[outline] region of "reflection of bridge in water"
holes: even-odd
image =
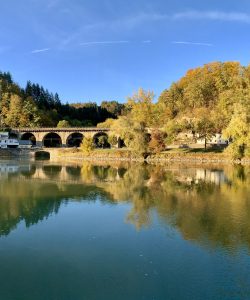
[[[92,138],[95,144],[98,137],[103,136],[107,137],[111,134],[116,136],[118,141],[117,147],[120,147],[122,143],[121,139],[115,134],[110,131],[110,129],[106,128],[88,127],[83,128],[13,128],[11,132],[12,136],[16,137],[20,140],[30,140],[34,146],[43,147],[75,147],[73,146],[79,147],[82,141],[85,137]]]
[[[24,167],[21,167],[17,170],[21,178],[31,180],[41,180],[45,182],[51,182],[59,184],[95,184],[99,182],[112,182],[120,180],[123,176],[126,170],[122,168],[107,167],[97,166],[92,166],[92,171],[88,167],[86,172],[84,172],[84,167],[76,166],[65,166],[53,164],[42,164],[40,165],[32,165]]]
[[[125,174],[130,169],[120,165],[119,166],[115,165],[112,166],[108,165],[94,165],[90,163],[85,163],[82,165],[77,164],[75,165],[65,165],[49,163],[33,164],[32,163],[26,165],[4,164],[0,164],[0,179],[9,175],[17,173],[24,179],[41,180],[47,182],[51,182],[60,184],[64,183],[75,184],[96,184],[101,182],[106,183],[110,183],[122,180]],[[173,168],[165,168],[165,171],[170,171],[175,179],[177,181],[184,184],[197,184],[202,181],[214,184],[219,185],[228,181],[227,177],[223,170],[216,170],[196,168],[194,169],[185,169],[181,170]],[[145,182],[146,185],[150,185],[151,181],[151,176],[149,176]],[[151,175],[149,171],[149,175]]]

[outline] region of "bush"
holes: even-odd
[[[91,138],[86,137],[85,139],[84,137],[82,144],[80,146],[81,151],[85,154],[88,155],[94,150],[94,146],[93,139]]]
[[[109,135],[108,139],[108,143],[112,146],[114,147],[115,146],[118,144],[118,138],[114,135],[110,134],[112,135]]]
[[[149,150],[153,153],[159,153],[165,150],[166,146],[164,141],[165,137],[164,133],[158,130],[154,130],[151,135],[151,139],[149,143]]]

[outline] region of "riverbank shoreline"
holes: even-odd
[[[9,148],[7,149],[0,149],[0,158],[27,158],[31,157],[34,150],[26,149],[18,149],[12,148],[14,149]]]
[[[111,150],[107,149],[97,150],[94,151],[88,155],[84,155],[79,149],[54,149],[49,151],[51,161],[60,161],[64,160],[71,161],[117,161],[130,162],[163,163],[181,163],[185,164],[189,163],[192,164],[196,163],[209,164],[235,164],[250,165],[250,158],[245,158],[241,160],[234,160],[229,157],[223,153],[183,153],[179,152],[163,153],[155,155],[152,154],[145,158],[136,157],[131,151],[127,150]]]
[[[151,154],[144,158],[135,156],[132,151],[128,150],[112,149],[107,149],[95,150],[88,155],[84,155],[79,148],[70,149],[62,148],[46,148],[42,149],[0,149],[0,158],[7,159],[34,159],[36,151],[44,151],[50,153],[50,161],[54,162],[57,161],[73,161],[77,162],[82,161],[93,161],[91,162],[99,161],[112,162],[116,161],[127,162],[134,162],[158,164],[168,163],[189,164],[218,164],[231,165],[233,164],[250,165],[250,158],[245,158],[241,160],[234,160],[224,153],[206,152],[195,153],[175,152],[165,152],[158,154]]]

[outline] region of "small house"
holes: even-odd
[[[221,146],[226,146],[228,145],[228,141],[222,138],[222,134],[216,133],[218,134],[213,135],[210,139],[207,140],[207,144]],[[201,144],[204,145],[205,143],[205,139],[203,138],[198,138],[197,140],[197,144]]]
[[[18,148],[19,144],[19,141],[18,140],[13,138],[9,138],[9,133],[7,132],[0,132],[0,147],[1,149],[14,148]]]

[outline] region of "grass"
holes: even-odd
[[[200,148],[174,148],[176,149],[172,149],[166,150],[160,153],[166,154],[171,153],[181,154],[182,152],[183,154],[194,153],[200,154],[205,153],[215,153],[213,154],[223,153],[223,149],[219,148],[206,148],[208,149]]]
[[[143,158],[139,156],[139,158],[131,149],[125,148],[116,149],[118,148],[107,149],[109,148],[104,149],[98,148],[100,149],[95,149],[88,155],[84,154],[80,149],[72,148],[70,149],[60,149],[58,155],[62,157],[64,156],[71,157],[84,157],[88,156],[94,158],[110,158],[117,159],[122,158],[126,159]],[[154,153],[149,154],[149,158],[178,158],[192,156],[193,158],[197,156],[197,158],[204,157],[210,158],[217,159],[223,155],[223,149],[207,148],[209,149],[199,148],[177,148],[173,149],[169,149],[157,154],[152,154]]]
[[[155,160],[180,161],[178,162],[185,161],[210,161],[232,161],[229,155],[223,152],[223,149],[213,148],[209,147],[208,149],[200,148],[181,148],[169,149],[157,154],[149,154],[146,160]],[[116,149],[117,148],[109,149],[96,149],[88,155],[84,154],[79,148],[61,149],[58,149],[55,157],[75,159],[85,159],[87,158],[99,160],[103,160],[107,159],[114,160],[143,160],[143,156],[138,156],[130,149],[126,148]],[[248,157],[244,159],[249,159]]]

